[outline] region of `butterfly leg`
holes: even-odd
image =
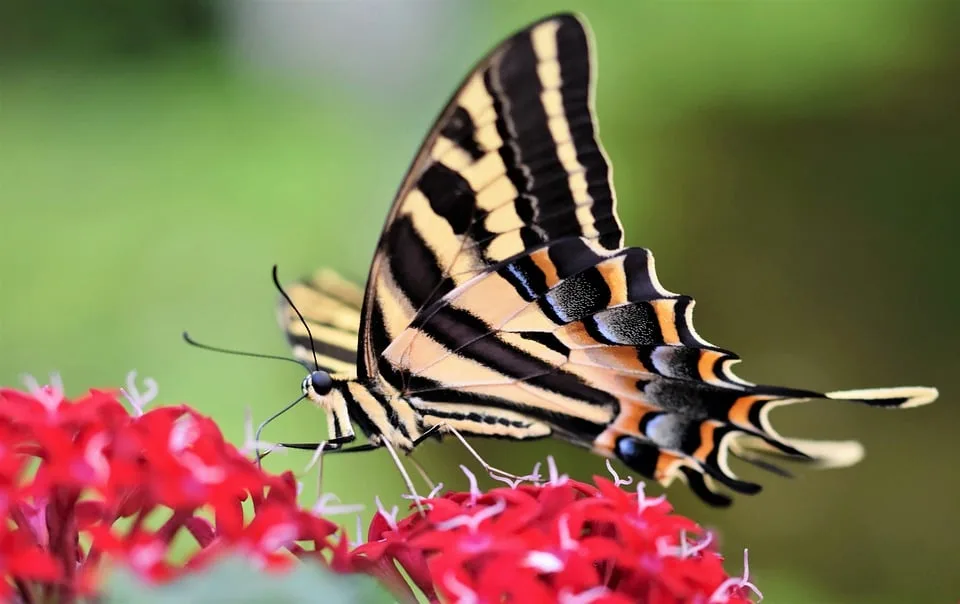
[[[425,516],[425,510],[421,503],[421,497],[417,494],[412,481],[408,473],[402,463],[393,445],[386,439],[381,439],[381,443],[385,447],[392,458],[404,481],[406,487],[417,507],[420,514]]]
[[[407,457],[414,466],[418,473],[430,489],[432,493],[436,488],[435,484],[430,478],[423,467],[412,455],[412,450],[406,453]]]
[[[467,450],[477,461],[491,477],[495,477],[499,476],[511,480],[519,480],[530,477],[520,477],[495,467],[488,463],[472,446],[468,444],[464,437],[455,428],[448,424],[439,424],[439,428],[441,432],[448,432],[454,435]]]
[[[355,436],[351,435],[319,443],[282,443],[278,446],[294,449],[312,450],[316,453],[315,458],[308,464],[308,468],[314,463],[320,464],[318,483],[322,480],[322,459],[324,453],[348,453],[369,451],[377,449],[382,446],[387,449],[399,471],[409,492],[412,496],[421,514],[426,513],[420,502],[420,497],[416,492],[411,479],[405,468],[402,464],[393,446],[388,441],[383,440],[379,443],[366,443],[344,448],[343,445],[355,440]],[[433,490],[433,484],[422,468],[414,461],[418,470]]]

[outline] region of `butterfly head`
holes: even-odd
[[[330,393],[333,387],[333,381],[329,373],[321,370],[317,370],[310,373],[302,382],[302,390],[303,394],[312,400],[318,402],[323,397]]]

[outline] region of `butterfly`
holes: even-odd
[[[825,393],[749,383],[732,373],[738,356],[703,339],[692,326],[693,298],[666,290],[656,276],[653,255],[647,249],[624,246],[609,158],[600,143],[594,109],[595,66],[590,29],[581,16],[560,13],[534,23],[503,41],[467,75],[432,127],[401,184],[380,236],[364,290],[326,268],[288,287],[277,313],[295,357],[311,371],[301,386],[305,396],[326,412],[329,436],[325,449],[341,450],[356,437],[355,424],[369,439],[352,450],[382,448],[409,452],[427,437],[449,434],[519,440],[559,438],[610,459],[617,459],[637,473],[665,485],[678,478],[710,505],[730,505],[728,492],[754,494],[761,485],[738,478],[729,465],[730,455],[777,472],[770,460],[791,459],[822,467],[849,466],[863,456],[859,443],[810,441],[780,436],[768,419],[772,408],[813,399],[840,399],[885,408],[909,408],[934,401],[938,391],[920,386]]]

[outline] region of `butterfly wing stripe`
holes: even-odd
[[[611,345],[607,346],[570,349],[569,363],[590,367],[617,368],[625,373],[639,376],[657,375],[683,380],[698,381],[718,386],[741,387],[745,386],[734,377],[729,369],[730,353],[716,349],[701,349],[673,346],[648,346]]]
[[[563,283],[577,275],[590,286],[594,301],[585,308],[602,307],[596,301],[604,299],[618,303],[634,300],[643,300],[675,295],[663,289],[656,278],[651,254],[644,249],[632,248],[622,250],[613,255],[596,253],[589,242],[578,239],[559,241],[507,262],[449,294],[431,308],[420,311],[412,326],[418,328],[428,323],[433,313],[444,305],[454,305],[484,319],[491,331],[550,331],[575,316],[585,315],[583,295],[577,291],[577,284]],[[383,354],[389,358],[396,358],[396,350],[409,345],[411,340],[399,336]],[[677,325],[686,336],[692,331],[685,326]],[[564,298],[572,300],[569,308],[562,308]],[[535,301],[548,313],[528,304]],[[685,313],[677,319],[684,322],[689,315]]]
[[[447,123],[441,128],[440,133],[449,142],[451,146],[455,145],[467,153],[470,158],[475,161],[480,159],[493,149],[498,148],[500,141],[496,139],[491,140],[488,136],[480,137],[473,119],[469,112],[463,106],[456,106]],[[434,158],[441,157],[443,153],[437,153],[437,149],[434,149]],[[441,140],[438,138],[438,146],[442,146]],[[480,102],[481,106],[490,104]]]
[[[514,440],[527,440],[543,438],[551,435],[552,431],[550,426],[540,422],[530,423],[526,426],[503,425],[498,423],[492,424],[464,417],[448,416],[442,414],[424,413],[424,424],[429,427],[439,426],[447,429],[452,428],[464,435],[470,435],[488,437],[502,437]]]
[[[288,340],[291,346],[302,348],[308,351],[316,350],[318,355],[328,357],[344,363],[355,364],[356,358],[356,342],[349,341],[344,345],[325,339],[328,335],[323,326],[313,323],[310,328],[315,338],[311,341],[301,324],[298,329],[292,328],[288,335]],[[344,334],[335,330],[326,330],[332,333]],[[313,364],[311,351],[310,368]]]
[[[358,313],[362,304],[364,291],[354,283],[346,279],[330,268],[320,268],[308,279],[300,282],[305,286],[339,301],[346,307]]]
[[[605,155],[597,139],[592,117],[593,91],[591,56],[585,26],[573,15],[561,15],[543,21],[513,36],[485,58],[463,83],[428,136],[401,187],[387,221],[371,270],[362,320],[361,378],[369,378],[381,370],[369,327],[383,311],[378,301],[379,273],[389,267],[397,288],[410,307],[419,311],[480,272],[552,238],[570,235],[594,237],[602,248],[616,249],[623,236],[614,211],[614,196]],[[387,324],[388,340],[399,334]]]
[[[622,229],[616,211],[611,165],[602,146],[597,143],[599,134],[595,120],[590,119],[571,124],[570,128],[578,161],[586,170],[585,180],[588,184],[588,196],[594,203],[596,217],[605,216],[605,228],[597,228],[608,235],[606,240],[601,239],[601,244],[608,249],[620,248],[623,243]],[[591,73],[595,71],[594,54],[588,51],[585,61],[582,53],[574,55],[575,49],[585,46],[591,47],[586,29],[566,26],[558,32],[558,40],[567,37],[570,41],[557,43],[557,60],[560,67],[560,80],[565,83],[571,92],[563,95],[562,100],[564,112],[567,116],[593,115],[595,88],[591,81]],[[582,98],[572,91],[585,91],[586,97]]]
[[[318,353],[316,357],[316,366],[325,371],[346,378],[356,378],[356,370],[355,357],[348,362],[343,361],[336,358]],[[315,367],[314,355],[311,348],[296,344],[291,347],[292,355],[306,367],[312,371]]]
[[[315,285],[300,282],[292,284],[286,288],[287,293],[307,320],[326,325],[356,334],[359,324],[359,307],[351,305],[325,291],[316,289]],[[286,319],[292,322],[299,322],[299,318],[286,301],[281,299],[277,301]]]
[[[306,321],[309,327],[318,351],[346,360],[355,359],[357,345],[355,333],[313,321]],[[288,331],[288,336],[292,344],[299,344],[309,347],[310,340],[305,324],[298,322],[291,322]]]
[[[699,497],[706,503],[715,507],[729,507],[732,503],[732,499],[728,496],[718,491],[710,477],[705,475],[702,470],[688,466],[679,466],[675,476],[683,482]]]
[[[428,314],[421,312],[411,328],[396,337],[382,355],[398,365],[398,369],[421,372],[429,367],[430,360],[420,353],[421,364],[414,368],[405,363],[403,351],[411,349],[422,334],[437,336],[437,332],[449,333],[449,328],[438,325],[437,312],[453,313],[467,320],[482,323],[467,336],[450,339],[451,347],[432,360],[439,363],[447,354],[462,354],[465,347],[491,334],[512,331],[553,331],[566,322],[604,308],[609,304],[622,304],[633,294],[645,296],[656,292],[649,277],[642,274],[628,275],[625,271],[631,250],[626,250],[622,255],[613,257],[559,281],[549,290],[544,274],[530,258],[520,259],[496,272],[485,274],[449,295]],[[682,322],[687,315],[671,312],[672,306],[655,307],[657,321],[663,324],[659,329],[671,337],[670,343],[677,343],[678,321]],[[544,257],[545,252],[540,250],[531,255]],[[558,337],[552,342],[563,344],[563,337]],[[639,287],[634,286],[635,281],[641,282]],[[642,256],[649,255],[638,249]]]
[[[464,433],[488,436],[503,436],[519,439],[542,438],[551,434],[551,429],[547,424],[532,420],[529,415],[514,412],[497,407],[488,407],[481,404],[464,405],[460,403],[449,403],[435,402],[413,399],[414,408],[424,417],[424,425],[428,427],[453,423],[453,427]]]
[[[422,374],[435,380],[440,376],[458,376],[447,368],[452,363],[475,363],[484,373],[499,374],[509,377],[526,379],[530,384],[546,390],[596,404],[609,404],[612,398],[601,391],[586,385],[577,376],[555,371],[553,366],[539,355],[526,351],[491,334],[485,324],[473,315],[453,307],[445,307],[438,310],[431,320],[429,334],[419,330],[409,330],[418,333],[418,339],[406,350],[410,353],[401,356],[401,365],[413,374]],[[421,359],[429,363],[420,367]],[[434,361],[438,356],[444,359],[439,362]],[[428,343],[436,344],[428,349]]]
[[[390,439],[392,443],[402,448],[410,448],[414,439],[422,434],[417,417],[409,403],[398,399],[387,400],[385,396],[360,383],[350,382],[347,386],[350,398],[354,408],[361,412],[354,415],[365,417],[366,421],[372,422],[377,428],[376,433]]]
[[[678,463],[702,470],[725,486],[743,494],[759,493],[760,485],[739,479],[728,466],[728,446],[738,434],[738,430],[715,420],[696,421],[684,416],[645,409],[632,411],[629,422],[624,422],[622,413],[593,443],[597,450],[620,458],[631,467],[649,477],[665,483],[672,479]],[[639,457],[635,455],[636,450],[642,450],[644,454]],[[655,454],[648,449],[652,444],[657,450]]]

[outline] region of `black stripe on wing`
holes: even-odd
[[[592,60],[588,30],[578,17],[566,14],[545,19],[510,37],[485,58],[464,81],[426,138],[391,208],[371,269],[363,314],[361,377],[377,374],[379,350],[372,341],[375,328],[392,341],[422,311],[467,280],[529,250],[561,238],[584,238],[607,250],[619,248],[623,235],[616,215],[610,168],[598,139],[593,112]]]

